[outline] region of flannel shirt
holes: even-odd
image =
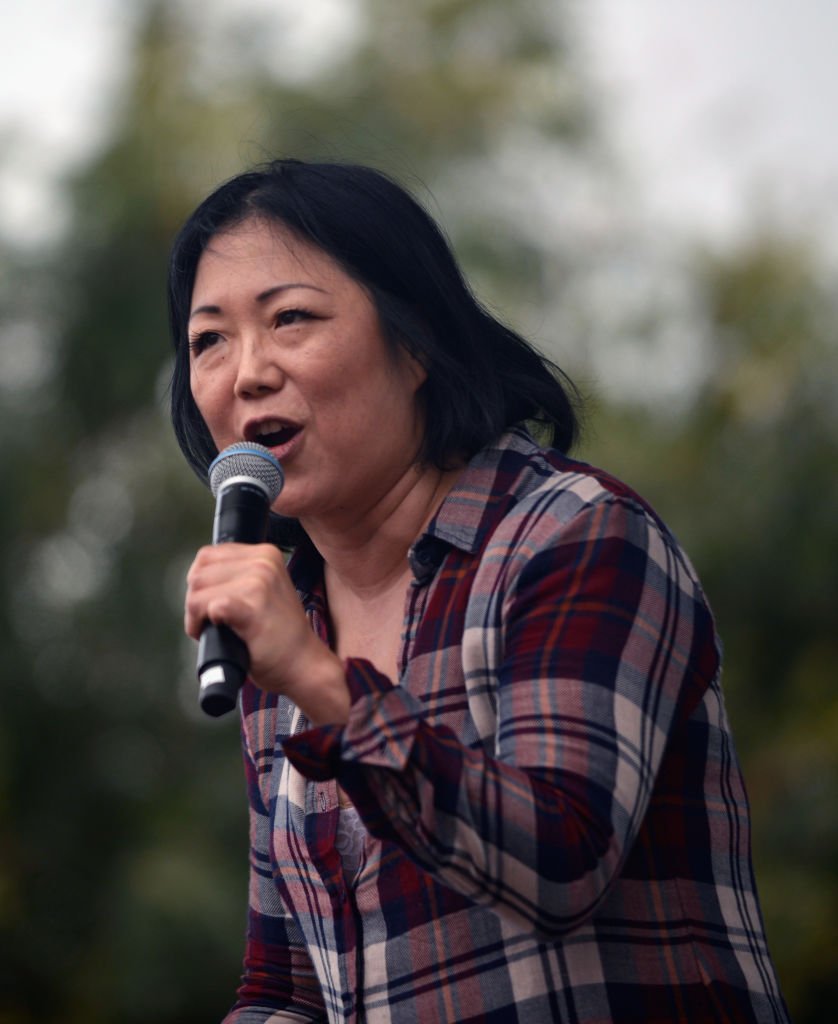
[[[290,701],[247,684],[242,692],[242,728],[251,817],[251,873],[245,974],[227,1024],[303,1021],[446,1024],[768,1021],[788,1020],[766,944],[750,858],[748,806],[720,691],[718,647],[711,613],[689,561],[654,512],[626,486],[592,467],[540,447],[519,427],[473,459],[410,554],[413,577],[407,598],[397,683],[360,658],[345,663],[353,701],[347,725],[311,728]],[[329,629],[319,558],[311,547],[297,550],[289,567],[314,627],[328,643]],[[334,843],[339,812],[338,783],[359,811],[367,832],[358,872],[348,885]]]

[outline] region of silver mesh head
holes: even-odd
[[[225,482],[234,477],[245,477],[258,481],[267,489],[270,504],[278,497],[284,482],[284,475],[280,464],[269,449],[259,444],[250,442],[236,442],[222,451],[211,464],[208,471],[209,483],[213,496],[217,497],[218,491]]]

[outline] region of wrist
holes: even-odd
[[[305,665],[295,677],[295,683],[284,690],[286,694],[314,726],[334,724],[343,726],[348,720],[351,699],[343,661],[325,645],[318,642],[317,656],[306,660]]]

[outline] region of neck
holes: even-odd
[[[302,524],[324,560],[327,582],[336,583],[360,596],[372,596],[385,591],[404,577],[408,570],[407,555],[410,547],[421,534],[454,484],[459,471],[444,471],[431,467],[411,466],[387,492],[366,509],[353,511],[351,516],[341,517],[341,521],[306,520]]]

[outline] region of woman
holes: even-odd
[[[277,543],[295,549],[287,568],[277,544],[207,546],[189,571],[185,630],[196,638],[205,619],[231,626],[249,646],[252,670],[240,702],[251,817],[251,878],[245,975],[228,1022],[339,1020],[444,1022],[785,1021],[787,1017],[766,946],[750,861],[747,805],[724,710],[713,621],[689,561],[652,510],[622,483],[565,455],[576,435],[576,418],[563,375],[474,301],[437,226],[401,188],[370,168],[282,161],[224,184],[196,209],[173,246],[169,295],[176,360],[172,392],[174,428],[189,462],[202,477],[215,452],[242,438],[266,444],[282,462],[286,483],[274,507]]]

